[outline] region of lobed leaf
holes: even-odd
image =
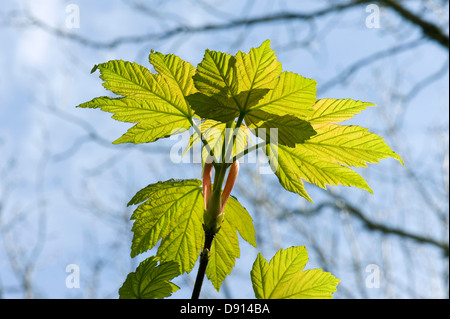
[[[308,121],[312,124],[322,124],[339,123],[352,118],[354,115],[359,113],[366,108],[372,106],[376,106],[372,103],[358,101],[350,99],[332,99],[329,98],[317,100],[313,107],[313,113],[308,117]]]
[[[152,256],[141,262],[137,268],[136,271],[129,274],[119,291],[119,299],[159,299],[169,297],[173,292],[177,291],[180,287],[168,281],[180,275],[178,263],[172,261],[166,262],[161,262],[158,266],[158,257]]]
[[[203,219],[204,206],[200,180],[169,180],[169,181],[152,184],[139,191],[130,201],[128,205],[133,205],[141,203],[133,213],[131,219],[135,220],[132,229],[134,234],[132,242],[131,255],[133,257],[152,248],[161,240],[157,253],[158,258],[162,261],[173,261],[177,263],[181,273],[191,271],[202,249],[204,240]],[[213,242],[210,260],[206,274],[218,291],[222,282],[231,271],[240,253],[237,233],[256,248],[255,235],[252,219],[248,213],[235,198],[230,197],[224,209],[225,218],[222,227]]]
[[[277,61],[275,53],[270,46],[270,40],[266,40],[257,48],[252,48],[248,54],[240,51],[236,54],[236,65],[238,76],[238,82],[239,92],[242,93],[238,98],[242,107],[241,111],[246,112],[248,108],[255,104],[255,102],[259,101],[269,90],[273,88],[277,79],[280,75],[282,70],[281,63]]]
[[[297,117],[301,119],[305,119],[311,116],[313,112],[313,106],[316,100],[316,80],[308,79],[297,74],[284,71],[280,76],[273,89],[268,92],[257,104],[248,110],[260,110],[272,114],[281,116],[285,115],[289,115]]]
[[[328,160],[309,150],[301,145],[291,148],[281,145],[270,144],[266,146],[266,154],[272,163],[271,167],[278,178],[281,185],[288,190],[299,194],[312,202],[312,200],[306,192],[301,181],[302,179],[310,183],[325,189],[327,185],[334,185],[353,186],[372,192],[366,181],[357,173],[349,168]]]
[[[277,143],[291,147],[294,147],[298,144],[303,143],[312,137],[316,132],[309,122],[290,115],[279,116],[264,112],[265,111],[255,110],[246,115],[246,123],[249,127],[249,128],[257,130],[256,135],[264,139],[268,142]],[[261,129],[265,129],[265,133]]]
[[[298,148],[305,149],[323,158],[346,166],[361,167],[366,167],[368,163],[377,163],[382,159],[393,157],[403,164],[402,159],[384,142],[383,138],[373,133],[368,132],[368,129],[362,127],[330,124],[322,127],[316,127],[317,134],[313,136]]]
[[[206,270],[206,274],[208,278],[212,283],[216,290],[219,291],[221,284],[227,275],[231,274],[231,271],[235,264],[235,260],[240,257],[239,242],[237,232],[241,235],[241,237],[256,248],[255,233],[252,218],[244,207],[234,197],[230,196],[224,208],[224,221],[212,244],[209,262]]]
[[[131,256],[134,257],[154,247],[158,241],[162,239],[157,255],[164,261],[174,260],[179,264],[181,272],[190,272],[195,264],[203,244],[204,231],[202,227],[203,213],[203,200],[200,180],[170,180],[150,185],[140,191],[134,196],[129,205],[136,204],[144,200],[146,201],[139,205],[130,218],[134,221],[132,229],[134,234],[131,249]]]
[[[308,260],[307,250],[304,246],[280,249],[271,260],[268,264],[263,256],[259,253],[253,265],[251,272],[252,283],[255,295],[259,299],[328,299],[332,298],[332,293],[336,291],[336,287],[340,281],[330,274],[319,269],[307,270],[303,270]]]
[[[179,133],[191,126],[193,113],[184,96],[195,92],[192,76],[195,72],[195,67],[173,55],[163,55],[159,53],[151,52],[149,59],[154,65],[159,74],[154,74],[141,65],[120,60],[115,60],[95,66],[102,72],[100,76],[104,81],[104,87],[118,95],[124,96],[124,98],[115,98],[101,97],[77,106],[84,108],[99,108],[104,111],[113,113],[113,118],[120,121],[138,123],[130,129],[120,138],[113,143],[147,143]]]

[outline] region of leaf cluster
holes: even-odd
[[[195,67],[173,54],[166,55],[153,51],[149,54],[149,61],[156,73],[136,63],[116,60],[96,65],[91,72],[98,69],[105,88],[114,93],[115,97],[102,96],[77,106],[81,108],[97,108],[113,114],[113,119],[135,124],[112,143],[149,143],[194,128],[187,150],[196,143],[202,142],[203,159],[212,158],[216,169],[227,163],[239,160],[249,152],[260,148],[266,155],[276,176],[284,188],[313,202],[305,189],[304,181],[325,189],[327,185],[354,186],[372,192],[367,183],[352,167],[364,167],[385,158],[392,157],[402,162],[401,158],[378,136],[359,126],[339,124],[375,104],[348,99],[316,99],[316,81],[283,69],[268,41],[246,53],[240,51],[234,55],[206,49],[203,60]],[[167,281],[194,268],[205,239],[203,227],[204,202],[200,180],[170,180],[149,185],[137,193],[128,205],[138,205],[131,218],[134,222],[131,256],[135,257],[159,244],[157,254],[141,263],[135,272],[129,275],[120,291],[121,297],[150,298],[168,297],[177,287]],[[307,258],[305,247],[294,247],[278,252],[269,264],[259,254],[251,272],[254,290],[257,298],[291,298],[330,297],[338,282],[334,277],[319,270],[303,271]],[[256,247],[255,233],[251,216],[236,198],[230,198],[224,209],[225,219],[212,245],[206,275],[218,291],[226,276],[230,274],[240,253],[237,232],[246,241]],[[258,136],[263,142],[250,146],[251,134]],[[226,129],[234,130],[231,139],[226,133]]]

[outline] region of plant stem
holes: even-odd
[[[213,164],[217,163],[217,159],[216,159],[212,150],[209,144],[203,137],[200,129],[195,123],[191,117],[190,122],[190,123],[194,129],[194,130],[204,145],[208,153],[211,157],[213,160]]]
[[[227,141],[224,140],[224,145],[227,144],[226,150],[226,154],[224,158],[223,163],[228,163],[230,164],[234,162],[234,160],[229,163],[228,159],[231,159],[231,155],[233,152],[235,145],[236,141],[236,137],[241,129],[241,125],[244,119],[245,113],[240,113],[239,117],[236,123],[232,123],[236,125],[231,125],[232,130],[232,134],[230,139],[231,140]]]
[[[266,141],[264,141],[257,144],[253,145],[249,147],[243,151],[237,154],[233,157],[232,161],[234,162],[238,160],[249,153],[261,147],[266,146]]]
[[[209,260],[210,251],[211,249],[212,243],[215,236],[215,233],[209,233],[205,230],[205,241],[204,246],[202,252],[200,256],[200,262],[198,271],[193,291],[192,295],[192,299],[199,299],[199,297],[204,277]]]
[[[204,277],[209,260],[210,253],[213,240],[217,232],[213,232],[205,227],[205,225],[203,225],[205,232],[205,240],[203,249],[200,255],[200,262],[194,287],[191,299],[198,299],[200,294],[201,289]],[[215,171],[213,190],[213,193],[221,193],[223,183],[227,169],[226,165],[220,165],[220,169]]]

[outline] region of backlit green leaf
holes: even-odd
[[[236,60],[234,56],[222,52],[212,51],[207,49],[203,59],[197,67],[197,72],[193,78],[196,88],[203,94],[210,97],[214,97],[218,101],[236,110],[240,110],[241,106],[239,102],[236,98],[238,94],[238,85],[237,72],[235,66]]]
[[[258,110],[255,110],[246,115],[246,123],[251,129],[255,129],[255,134],[269,142],[270,139],[275,140],[280,144],[291,147],[295,147],[296,144],[303,143],[317,133],[316,132],[309,122],[300,119],[291,115],[278,116]],[[265,134],[262,129],[265,129]]]
[[[273,89],[266,94],[256,105],[252,106],[249,110],[260,110],[269,113],[281,116],[285,115],[289,115],[304,119],[311,116],[313,112],[313,106],[316,100],[316,80],[308,79],[297,74],[284,71],[280,76]]]
[[[403,164],[402,159],[384,142],[383,138],[373,133],[368,132],[368,129],[357,126],[352,126],[330,124],[326,126],[316,126],[317,134],[313,136],[298,148],[301,149],[306,149],[311,152],[316,154],[321,157],[343,165],[357,167],[366,167],[368,163],[377,163],[382,159],[393,157]]]
[[[161,240],[157,255],[161,261],[174,261],[179,265],[181,273],[191,271],[199,255],[204,243],[203,217],[204,207],[200,180],[171,180],[149,185],[137,193],[129,203],[129,205],[140,204],[134,212],[131,219],[135,220],[132,229],[134,233],[131,250],[132,257],[153,248]],[[245,240],[256,247],[255,234],[252,219],[248,213],[235,198],[230,197],[224,209],[224,221],[220,230],[213,242],[210,261],[206,273],[218,291],[222,282],[231,271],[240,253],[237,232]]]
[[[163,262],[157,265],[158,261],[157,257],[152,256],[141,262],[136,271],[129,274],[119,291],[119,299],[159,299],[169,297],[174,292],[180,288],[169,281],[180,274],[178,263],[171,261],[167,262]]]
[[[259,253],[251,271],[251,277],[255,296],[259,299],[331,299],[340,280],[329,273],[324,272],[320,269],[304,270],[305,265],[308,261],[307,249],[303,246],[284,249],[280,249],[271,260],[269,264]]]
[[[184,96],[195,92],[192,77],[196,70],[188,63],[173,55],[163,55],[159,53],[151,53],[150,60],[154,65],[159,74],[154,74],[141,65],[120,60],[110,61],[97,66],[101,73],[100,77],[105,81],[103,84],[105,88],[125,98],[116,98],[100,97],[78,106],[84,108],[99,108],[104,111],[113,113],[113,119],[137,124],[129,129],[121,138],[117,139],[114,143],[146,143],[178,133],[190,127],[193,113]]]
[[[301,144],[293,148],[281,145],[270,144],[266,146],[266,154],[271,162],[271,166],[278,178],[282,186],[288,190],[299,194],[312,202],[312,200],[306,192],[303,185],[302,180],[318,186],[325,189],[327,185],[333,185],[354,186],[368,191],[372,194],[372,191],[364,179],[357,173],[349,168],[328,160],[305,148]]]
[[[272,89],[281,73],[282,68],[280,62],[278,62],[274,51],[270,47],[270,40],[266,40],[257,48],[252,48],[248,54],[240,51],[236,54],[236,66],[238,73],[238,79],[239,93],[244,92],[244,94],[239,96],[240,103],[244,112],[264,95],[266,94],[260,89]]]
[[[256,247],[255,236],[255,232],[252,219],[246,209],[234,198],[230,196],[224,209],[224,221],[212,244],[209,263],[206,270],[206,274],[208,278],[213,284],[216,290],[219,291],[221,284],[227,275],[231,274],[231,271],[235,264],[235,259],[240,257],[239,241],[237,234],[238,231],[242,238],[255,247]]]
[[[367,107],[374,104],[348,99],[339,100],[333,99],[317,100],[312,109],[312,114],[306,118],[317,133],[293,148],[288,148],[280,142],[280,145],[271,144],[266,147],[266,153],[271,163],[271,167],[277,176],[282,186],[288,190],[299,194],[312,202],[304,187],[303,180],[323,188],[327,185],[333,185],[354,186],[372,192],[366,181],[349,167],[365,167],[369,163],[376,163],[385,158],[392,157],[404,164],[399,155],[392,151],[382,138],[364,128],[357,126],[351,126],[332,124],[347,120]]]
[[[366,108],[372,106],[376,106],[372,103],[364,102],[348,99],[321,99],[317,100],[313,108],[314,110],[312,114],[308,117],[308,121],[309,121],[313,124],[318,124],[339,123],[352,118],[354,115],[359,113]]]
[[[169,181],[152,184],[139,191],[130,202],[129,205],[136,204],[145,200],[145,202],[139,205],[132,215],[131,219],[135,220],[132,229],[134,233],[131,250],[131,256],[133,257],[154,247],[158,241],[162,239],[157,255],[163,261],[173,260],[179,264],[181,272],[190,272],[195,264],[203,244],[204,232],[202,225],[203,215],[203,198],[201,190],[201,180],[170,180]]]

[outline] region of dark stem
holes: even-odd
[[[212,243],[215,236],[215,233],[209,233],[205,230],[205,241],[204,246],[202,252],[200,256],[200,262],[198,271],[191,299],[199,299],[199,297],[204,277],[209,260],[209,256],[211,249]]]

